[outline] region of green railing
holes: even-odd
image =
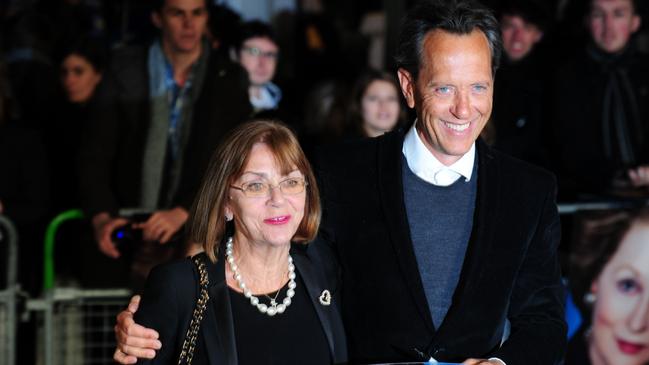
[[[82,211],[78,209],[71,209],[63,212],[54,217],[48,225],[45,233],[44,246],[44,257],[43,290],[53,289],[55,277],[54,258],[54,253],[56,234],[59,228],[64,222],[84,218]]]

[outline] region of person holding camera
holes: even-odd
[[[142,232],[142,240],[151,243],[149,252],[139,256],[148,260],[154,252],[160,251],[160,243],[166,244],[180,231],[188,217],[188,210],[212,151],[222,136],[235,125],[247,118],[251,111],[247,91],[248,84],[245,71],[221,54],[211,50],[204,36],[208,15],[205,0],[156,0],[151,15],[154,25],[160,29],[160,36],[147,47],[124,47],[115,52],[98,88],[96,97],[90,108],[90,119],[82,143],[80,158],[80,187],[82,206],[92,222],[95,240],[102,255],[115,259],[121,256],[110,237],[115,229],[128,224]],[[124,218],[125,208],[151,212],[150,216],[142,222],[132,222]],[[114,260],[110,260],[105,266],[109,273],[114,273]],[[146,267],[139,279],[146,277]],[[165,261],[168,257],[163,257],[154,261]],[[104,274],[100,280],[113,275]]]

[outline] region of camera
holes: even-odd
[[[122,254],[126,254],[132,251],[137,243],[142,241],[142,231],[139,229],[134,229],[131,222],[126,224],[115,228],[111,234],[111,239],[117,250]]]

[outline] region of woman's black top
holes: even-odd
[[[299,273],[296,271],[296,284],[295,295],[292,299],[292,303],[284,313],[271,317],[260,312],[244,295],[229,288],[234,324],[234,330],[239,364],[271,365],[306,364],[318,365],[332,363],[326,336]],[[286,295],[288,284],[281,289],[276,302],[281,304]],[[270,304],[270,299],[263,295],[258,296],[261,303]],[[271,293],[267,296],[274,298],[276,293]]]

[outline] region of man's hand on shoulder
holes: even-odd
[[[140,297],[137,295],[131,298],[128,308],[118,314],[117,318],[117,322],[114,328],[117,343],[117,347],[114,353],[114,359],[117,363],[124,364],[133,364],[137,362],[137,358],[154,359],[157,350],[161,349],[161,343],[158,339],[159,335],[155,330],[143,327],[134,322],[133,316],[139,307]]]

